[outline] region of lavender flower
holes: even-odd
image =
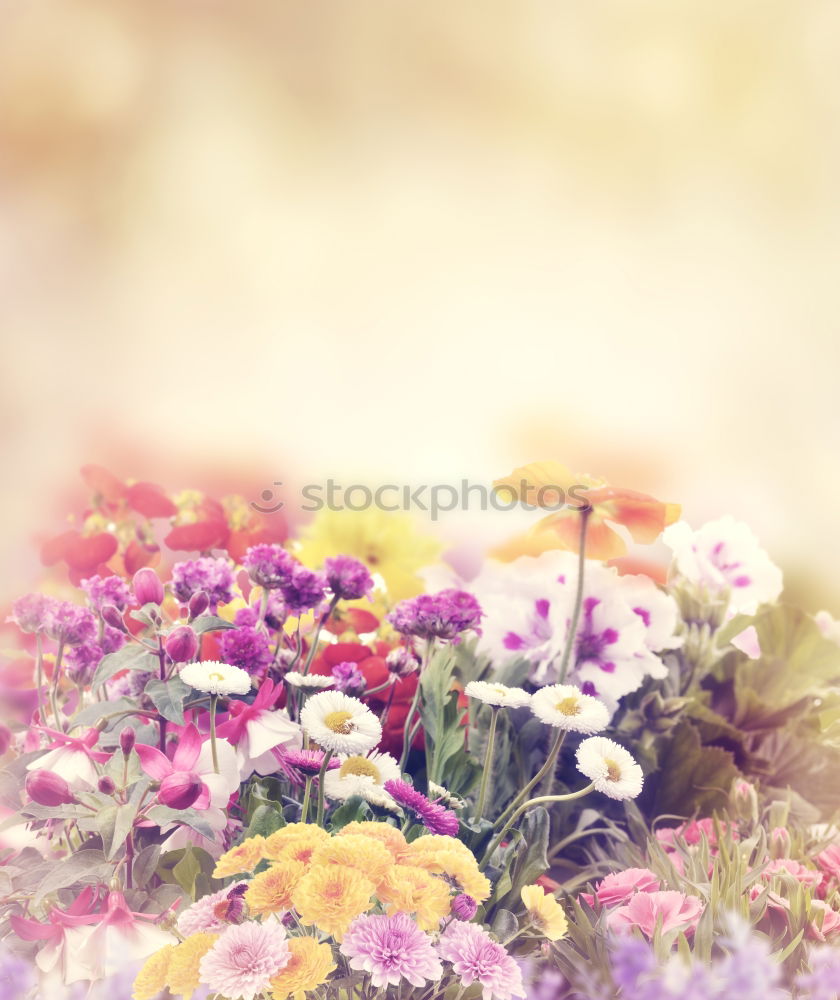
[[[79,645],[95,638],[97,630],[95,617],[91,611],[69,602],[63,601],[54,601],[47,611],[45,621],[45,631],[50,638],[68,645]]]
[[[387,618],[399,633],[426,639],[440,639],[446,641],[457,641],[461,633],[468,630],[480,631],[479,626],[483,613],[479,604],[473,595],[459,589],[448,589],[432,595],[427,594],[401,601]]]
[[[369,595],[373,587],[373,580],[367,568],[362,562],[346,555],[341,555],[336,557],[325,559],[324,568],[327,584],[336,599],[354,600]]]
[[[326,581],[323,574],[310,570],[301,564],[297,564],[293,569],[289,577],[281,586],[281,592],[286,606],[290,615],[297,617],[317,607],[323,602],[325,595]]]
[[[177,563],[172,567],[172,585],[175,596],[183,603],[188,603],[194,595],[201,591],[205,592],[214,611],[218,604],[225,604],[233,600],[234,574],[226,559],[206,556]]]
[[[344,661],[332,667],[331,673],[336,681],[335,688],[350,694],[357,694],[364,689],[366,682],[365,677],[355,662],[349,661]]]
[[[290,579],[293,570],[297,563],[293,556],[280,545],[265,543],[249,547],[242,562],[253,582],[267,589],[277,589]]]
[[[811,950],[809,957],[810,971],[801,973],[796,980],[796,984],[801,993],[802,997],[811,1000],[840,1000],[840,950],[829,946],[823,946]]]
[[[98,575],[81,580],[81,586],[94,609],[101,612],[103,606],[109,604],[115,607],[120,611],[124,611],[132,600],[131,590],[127,582],[118,576],[112,575],[104,578]]]
[[[13,622],[24,632],[33,633],[44,629],[51,609],[58,603],[53,599],[41,594],[33,593],[17,599],[12,606],[12,614],[7,620]]]
[[[249,626],[224,631],[219,641],[220,652],[224,662],[241,668],[252,674],[260,675],[269,667],[273,659],[268,639],[263,631]]]

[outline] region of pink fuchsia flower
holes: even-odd
[[[29,772],[25,781],[25,790],[31,801],[44,806],[53,807],[77,801],[66,781],[59,775],[50,771],[38,769]]]
[[[253,1000],[258,993],[268,990],[271,978],[286,966],[291,958],[285,928],[278,922],[258,923],[250,920],[241,924],[229,926],[201,960],[199,965],[200,981],[209,987],[211,991],[232,999]]]
[[[210,609],[214,612],[219,604],[228,604],[233,598],[234,576],[232,568],[226,559],[207,556],[175,563],[172,568],[172,589],[177,599],[184,604],[188,604],[197,593],[206,593]]]
[[[178,918],[177,925],[178,931],[185,937],[201,932],[220,933],[234,922],[229,919],[228,903],[232,895],[236,895],[247,888],[248,881],[238,881],[223,889],[201,898],[184,910]]]
[[[432,802],[409,784],[401,779],[392,779],[385,782],[383,788],[388,792],[398,805],[411,811],[423,824],[430,832],[441,835],[452,836],[457,835],[459,828],[459,820],[455,813],[438,804]]]
[[[60,977],[61,982],[68,985],[79,981],[93,978],[92,971],[80,962],[79,947],[85,936],[85,925],[98,918],[95,912],[96,897],[92,887],[86,887],[65,911],[53,906],[49,912],[48,919],[45,923],[15,915],[10,916],[11,928],[18,937],[25,941],[40,941],[41,945],[35,957],[35,962],[39,970],[46,975],[52,974]]]
[[[594,894],[580,894],[591,907],[596,899],[603,906],[607,907],[620,905],[626,902],[637,892],[657,892],[661,886],[661,879],[647,868],[632,868],[608,875],[596,885]]]
[[[184,663],[193,659],[199,651],[199,640],[194,630],[189,625],[180,625],[170,631],[165,640],[165,650],[170,659],[176,663]]]
[[[142,607],[149,603],[159,605],[163,603],[164,597],[164,587],[155,571],[149,567],[143,567],[134,574],[132,582],[132,587],[136,601]]]
[[[822,882],[822,872],[808,868],[797,860],[788,858],[781,858],[772,861],[765,867],[761,874],[762,880],[769,881],[776,877],[791,877],[804,886],[811,888],[817,888]]]
[[[484,613],[477,599],[471,594],[456,588],[450,588],[434,594],[423,594],[400,602],[387,617],[395,630],[403,634],[429,640],[435,639],[457,642],[461,633],[471,630],[480,633],[479,626]]]
[[[368,596],[373,588],[373,580],[366,566],[355,558],[345,555],[325,559],[324,566],[324,572],[327,585],[336,599],[347,600],[353,600]]]
[[[467,922],[453,921],[447,926],[438,943],[438,954],[443,960],[451,963],[453,971],[464,987],[476,982],[481,983],[483,1000],[511,1000],[515,997],[526,998],[521,969],[500,943],[496,943],[480,926]]]
[[[628,903],[611,911],[607,918],[608,926],[615,931],[637,927],[647,938],[652,939],[657,926],[665,933],[678,930],[688,934],[693,932],[704,908],[703,902],[697,897],[670,890],[651,892],[638,892],[631,897]]]
[[[273,773],[277,767],[275,751],[297,749],[302,745],[302,734],[300,726],[290,720],[285,711],[273,709],[281,690],[281,686],[268,679],[263,682],[251,704],[238,699],[231,701],[228,719],[217,728],[217,735],[224,738],[235,748],[240,777],[244,780],[254,773],[264,775]]]
[[[27,771],[42,770],[51,771],[65,780],[72,791],[95,788],[99,777],[95,764],[108,762],[111,755],[104,751],[95,750],[100,734],[96,728],[87,728],[80,737],[75,737],[47,728],[43,727],[39,730],[51,739],[46,753],[27,765]]]
[[[231,794],[239,787],[239,773],[235,760],[233,748],[223,740],[217,740],[217,753],[219,761],[219,774],[213,768],[210,744],[205,744],[196,727],[191,724],[183,728],[171,761],[157,749],[145,744],[136,744],[134,748],[140,760],[142,769],[152,779],[162,784],[158,796],[161,801],[172,808],[186,808],[174,804],[180,795],[185,795],[189,786],[200,785],[198,795],[189,803],[197,809],[205,810],[211,807],[222,809],[226,806]]]
[[[430,937],[420,929],[408,914],[400,912],[392,915],[362,915],[354,921],[342,940],[340,951],[348,958],[351,967],[369,973],[374,988],[385,989],[390,985],[399,986],[403,979],[416,987],[425,986],[427,981],[438,981],[442,974],[442,965],[436,954]]]

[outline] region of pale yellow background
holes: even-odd
[[[0,7],[0,307],[2,318],[3,595],[29,572],[28,534],[55,517],[82,461],[106,461],[119,473],[181,486],[212,472],[236,486],[332,476],[375,482],[486,480],[526,460],[550,456],[682,503],[694,522],[727,511],[749,519],[786,570],[797,597],[840,614],[838,588],[838,158],[840,5],[834,0],[510,0],[506,2],[233,2],[4,0]],[[479,519],[452,517],[440,529],[449,536],[492,531]]]

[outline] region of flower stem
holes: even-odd
[[[318,783],[318,798],[317,815],[316,819],[317,825],[323,827],[325,808],[324,780],[332,754],[332,750],[326,750],[319,774]]]
[[[37,657],[36,655],[36,686],[39,721],[42,726],[46,723],[43,702],[43,646],[42,635],[39,630],[36,634]]]
[[[403,740],[403,747],[399,765],[402,772],[406,763],[411,749],[412,737],[411,724],[420,700],[421,690],[421,682],[424,670],[430,662],[434,645],[433,639],[427,639],[425,654],[418,673],[416,690],[404,723]]]
[[[302,672],[305,676],[308,672],[316,651],[321,631],[338,603],[338,598],[334,596],[331,600],[327,609],[318,621],[317,625],[305,663]]]
[[[520,803],[526,799],[531,790],[539,784],[548,772],[554,768],[567,731],[560,728],[544,764],[537,773],[514,798],[497,820],[497,824],[504,821],[508,816]]]
[[[578,570],[577,584],[575,600],[568,638],[560,664],[557,683],[564,683],[574,648],[583,600],[585,565],[586,536],[589,516],[592,508],[581,510],[580,517],[580,522]]]
[[[484,766],[481,781],[478,801],[474,820],[475,824],[480,821],[484,813],[493,757],[499,708],[498,706],[491,706],[492,713],[484,762]]]
[[[380,716],[380,723],[384,731],[394,698],[396,687],[396,681],[390,681],[391,687],[382,712]],[[366,692],[367,695],[370,692]]]
[[[64,642],[62,638],[59,642],[53,669],[53,677],[50,692],[50,701],[53,714],[55,719],[56,729],[63,732],[64,728],[60,718],[57,697],[61,663],[64,649]]]
[[[313,778],[312,775],[306,776],[304,796],[302,806],[300,823],[306,823],[308,818],[308,814],[311,797],[312,782]]]
[[[211,693],[209,710],[210,718],[210,737],[212,760],[214,771],[218,774],[220,770],[218,761],[216,737],[216,711],[218,695]]]

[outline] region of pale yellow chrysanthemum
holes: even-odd
[[[286,826],[272,834],[266,839],[264,847],[264,857],[270,860],[296,860],[308,865],[315,850],[320,846],[330,840],[329,834],[323,829],[313,824],[294,823]]]
[[[320,930],[340,940],[354,918],[369,910],[372,904],[371,898],[376,888],[373,882],[354,869],[335,864],[314,867],[303,876],[292,894],[292,902],[304,924],[313,924]]]
[[[167,975],[172,954],[176,949],[176,945],[167,945],[153,953],[146,961],[138,973],[134,981],[132,997],[136,1000],[152,1000],[160,994],[167,985]]]
[[[295,554],[308,566],[319,569],[326,558],[338,552],[358,558],[366,564],[371,573],[380,576],[384,582],[391,603],[419,594],[424,590],[424,583],[416,571],[439,561],[442,544],[433,537],[419,533],[410,515],[386,512],[373,506],[363,511],[323,509],[305,529]]]
[[[435,852],[441,850],[448,850],[457,851],[469,859],[474,859],[474,855],[462,841],[455,837],[445,835],[428,833],[419,837],[409,845],[411,854],[418,852]]]
[[[421,868],[409,865],[394,865],[377,891],[377,895],[389,910],[414,914],[416,922],[421,929],[427,931],[439,930],[440,921],[450,914],[451,889],[444,880],[433,875]]]
[[[315,937],[304,936],[288,939],[290,958],[286,966],[274,977],[270,980],[270,987],[273,1000],[287,1000],[290,996],[303,997],[304,992],[313,990],[322,985],[337,967],[329,944],[319,943]]]
[[[235,846],[226,852],[218,859],[213,874],[214,878],[222,878],[237,874],[253,872],[264,856],[265,837],[256,835]]]
[[[218,934],[200,932],[190,936],[175,948],[170,959],[167,977],[167,985],[172,994],[190,997],[200,984],[199,975],[199,965],[201,960],[219,938]]]
[[[247,888],[244,898],[250,912],[255,915],[264,915],[286,911],[291,908],[291,893],[306,872],[306,864],[292,859],[276,862],[267,870],[255,876]]]
[[[432,873],[443,876],[456,891],[465,893],[480,903],[489,897],[491,890],[491,883],[479,870],[477,861],[468,849],[447,848],[434,850],[417,850],[410,853],[405,863],[418,866]],[[423,837],[409,845],[410,849],[428,838]]]
[[[360,834],[352,834],[334,838],[315,850],[311,862],[313,867],[324,864],[337,864],[356,869],[372,881],[375,885],[379,885],[394,865],[394,859],[391,853],[383,843]]]
[[[385,822],[359,822],[355,821],[345,825],[336,836],[341,837],[360,834],[383,843],[390,852],[396,862],[401,862],[408,849],[408,845],[402,832],[398,829]]]
[[[536,884],[521,888],[521,899],[526,908],[529,920],[548,940],[554,941],[565,937],[568,931],[568,924],[566,915],[554,896],[546,893],[542,887]]]

